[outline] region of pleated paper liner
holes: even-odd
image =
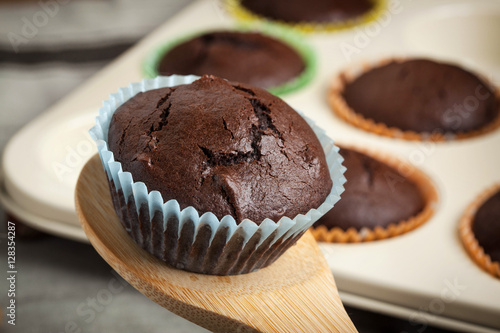
[[[413,141],[429,141],[440,142],[444,141],[466,139],[486,134],[492,132],[500,127],[500,112],[494,120],[483,127],[479,129],[471,131],[455,133],[446,133],[438,131],[428,133],[408,130],[404,130],[394,127],[390,127],[385,124],[365,117],[354,110],[348,105],[343,96],[343,92],[346,85],[354,80],[362,74],[374,68],[382,66],[394,61],[399,63],[411,59],[407,58],[390,58],[371,63],[364,63],[351,66],[336,76],[335,76],[330,85],[327,96],[328,102],[332,110],[341,118],[348,123],[363,130],[382,136]],[[494,91],[500,109],[500,89],[495,88],[491,82],[481,75],[475,74]]]
[[[164,201],[159,191],[149,190],[143,182],[134,182],[132,173],[123,171],[120,161],[115,161],[113,153],[108,150],[107,141],[109,124],[116,109],[126,101],[140,92],[158,88],[192,83],[199,77],[174,75],[144,80],[121,89],[104,102],[91,134],[97,144],[100,157],[107,175],[115,210],[124,227],[137,244],[153,255],[176,268],[199,273],[218,275],[227,275],[248,273],[271,264],[285,251],[296,242],[311,225],[333,207],[340,198],[345,180],[343,174],[345,169],[341,164],[342,158],[332,140],[309,119],[303,117],[316,134],[324,150],[333,184],[331,192],[320,206],[291,218],[285,216],[276,222],[266,218],[258,225],[247,218],[238,224],[232,216],[228,215],[219,220],[212,212],[200,213],[192,207],[181,209],[179,203],[175,200]]]
[[[147,78],[154,78],[160,75],[158,71],[158,67],[163,57],[172,49],[181,44],[206,33],[220,31],[245,32],[256,32],[277,40],[292,48],[296,52],[298,53],[304,62],[305,66],[304,70],[296,77],[289,81],[267,89],[270,92],[276,95],[281,95],[293,92],[301,89],[309,84],[315,76],[317,65],[316,57],[314,51],[300,35],[288,29],[270,25],[265,23],[259,24],[241,24],[232,28],[222,28],[199,31],[181,36],[177,38],[170,40],[154,49],[147,55],[142,64],[143,75]]]
[[[477,210],[493,195],[500,189],[500,183],[489,188],[482,193],[466,208],[465,212],[460,221],[459,226],[459,234],[463,245],[466,250],[475,263],[481,268],[496,278],[500,278],[500,262],[492,261],[489,255],[485,253],[482,247],[478,242],[472,230],[472,226]]]
[[[388,5],[388,0],[372,0],[374,7],[369,11],[357,17],[341,21],[322,23],[303,22],[299,23],[293,23],[277,20],[270,19],[252,12],[248,9],[241,5],[241,0],[223,0],[226,9],[232,16],[241,21],[254,22],[271,22],[278,26],[294,29],[302,33],[315,33],[313,32],[328,33],[335,32],[353,28],[374,22],[385,12]]]
[[[323,225],[315,227],[311,227],[311,231],[316,240],[321,242],[338,243],[354,243],[374,241],[386,239],[404,234],[413,230],[422,225],[432,217],[435,211],[438,201],[438,193],[430,178],[423,172],[413,165],[393,156],[370,150],[347,146],[340,144],[339,146],[359,152],[375,159],[380,162],[385,164],[397,171],[404,177],[416,185],[420,192],[425,202],[424,208],[418,214],[403,221],[396,221],[385,227],[378,226],[372,229],[367,227],[363,228],[359,231],[354,228],[350,228],[346,230],[337,227],[330,229]]]

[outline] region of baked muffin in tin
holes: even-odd
[[[466,250],[479,267],[495,277],[500,279],[500,184],[496,184],[482,193],[479,197],[470,204],[461,220],[459,231],[462,242]]]
[[[425,59],[408,59],[394,60],[390,59],[377,65],[365,65],[360,68],[351,68],[339,74],[332,83],[328,95],[328,100],[334,112],[347,122],[367,131],[386,136],[411,140],[441,140],[472,137],[496,129],[500,124],[500,100],[497,90],[484,79],[456,65]]]
[[[421,225],[432,216],[437,199],[437,192],[428,177],[419,170],[407,163],[387,155],[341,146],[340,153],[344,160],[343,165],[347,168],[345,175],[347,180],[342,198],[334,207],[313,225],[312,232],[318,241],[347,243],[380,240],[400,235],[416,228]]]

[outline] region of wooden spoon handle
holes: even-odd
[[[76,187],[76,207],[83,229],[92,244],[103,258],[122,276],[133,286],[145,295],[170,311],[214,332],[357,332],[341,303],[333,277],[321,252],[311,234],[307,232],[299,241],[272,265],[253,273],[234,276],[214,276],[192,273],[175,269],[162,262],[135,244],[123,228],[114,211],[105,174],[97,154],[86,165],[82,171]]]

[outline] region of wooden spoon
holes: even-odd
[[[97,154],[83,168],[76,187],[76,210],[87,237],[98,252],[122,277],[143,294],[170,311],[214,332],[357,332],[341,303],[334,280],[326,261],[311,234],[307,232],[298,242],[273,264],[268,267],[252,273],[233,276],[213,276],[186,272],[170,267],[141,248],[130,238],[120,223],[114,211],[105,173]]]

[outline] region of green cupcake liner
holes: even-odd
[[[185,35],[176,39],[174,39],[160,46],[147,55],[142,64],[142,68],[145,78],[154,78],[159,76],[158,70],[158,66],[164,55],[170,50],[176,46],[189,40],[206,33],[218,31],[257,32],[276,39],[282,41],[296,51],[302,58],[305,64],[305,68],[301,74],[292,80],[278,86],[267,89],[270,92],[276,95],[283,95],[300,89],[308,84],[313,78],[315,74],[317,65],[315,54],[312,48],[302,39],[300,35],[289,29],[280,27],[265,23],[257,24],[241,24],[233,28],[221,28],[201,31]]]

